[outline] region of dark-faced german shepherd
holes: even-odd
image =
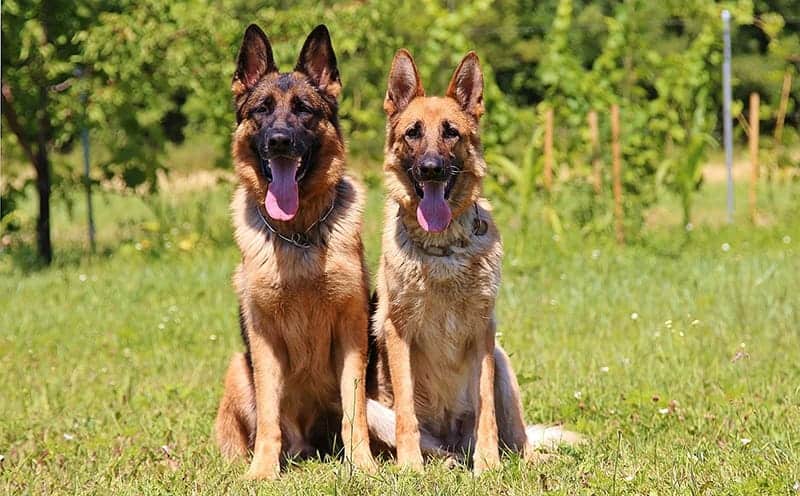
[[[536,459],[535,447],[556,440],[576,440],[576,436],[557,427],[525,426],[518,384],[506,354],[495,341],[494,305],[500,281],[502,244],[487,201],[480,196],[486,169],[479,136],[479,120],[483,112],[483,78],[478,57],[470,51],[455,71],[445,97],[426,97],[415,63],[408,52],[401,49],[393,60],[384,107],[388,117],[384,167],[387,192],[382,250],[377,287],[378,303],[373,330],[378,350],[376,377],[367,413],[374,437],[396,448],[398,463],[416,468],[422,467],[422,452],[449,453],[456,457],[471,454],[476,473],[498,465],[500,446]]]
[[[319,25],[307,38],[293,72],[279,72],[268,39],[259,27],[252,25],[246,29],[232,86],[238,123],[233,136],[232,153],[239,184],[231,204],[236,240],[243,258],[233,278],[240,304],[240,320],[247,353],[236,353],[230,362],[215,427],[217,443],[228,458],[254,452],[247,478],[277,478],[282,458],[308,455],[322,449],[340,423],[345,456],[365,471],[373,469],[365,413],[365,372],[368,320],[368,283],[361,238],[363,191],[344,171],[345,149],[337,118],[337,100],[341,87],[336,59],[327,28]]]

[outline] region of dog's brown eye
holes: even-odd
[[[444,138],[449,139],[456,139],[460,138],[460,134],[458,130],[449,123],[446,122],[443,127],[443,134]]]
[[[299,99],[295,99],[293,102],[293,112],[296,113],[309,113],[307,114],[313,113],[309,105],[308,105],[303,101]]]
[[[267,99],[258,106],[251,111],[251,114],[257,114],[266,115],[271,114],[274,108],[274,101],[271,99]]]
[[[412,140],[420,138],[421,132],[419,128],[419,124],[414,126],[406,130],[405,135],[406,138]]]

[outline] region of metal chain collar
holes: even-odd
[[[311,247],[312,243],[308,233],[315,227],[325,222],[334,210],[337,199],[335,195],[330,206],[324,214],[314,222],[303,232],[295,232],[288,236],[281,233],[274,227],[269,222],[262,212],[259,206],[256,206],[256,210],[260,218],[269,231],[284,241],[289,243],[294,246],[303,249],[307,249]]]

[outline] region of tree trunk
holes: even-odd
[[[36,184],[39,202],[39,214],[36,225],[38,253],[43,262],[48,265],[52,262],[53,254],[51,240],[50,215],[51,175],[48,153],[48,145],[50,130],[50,123],[48,115],[48,102],[47,87],[43,85],[40,89],[40,99],[37,135],[37,150],[35,167],[37,175]]]
[[[36,225],[38,253],[41,259],[47,264],[51,263],[53,254],[52,249],[50,231],[50,204],[51,186],[50,169],[46,149],[41,149],[37,155],[36,174],[37,172],[36,182],[39,204],[39,214]]]

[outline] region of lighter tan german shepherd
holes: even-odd
[[[481,197],[482,181],[486,173],[479,136],[479,120],[483,112],[483,77],[477,55],[470,51],[454,72],[445,97],[426,97],[415,63],[407,50],[397,52],[391,68],[384,108],[388,117],[384,167],[387,192],[382,252],[377,285],[377,307],[373,325],[378,360],[371,386],[368,416],[372,435],[396,450],[398,464],[420,469],[423,452],[471,456],[476,473],[498,466],[500,447],[515,451],[530,459],[537,458],[536,447],[556,440],[577,441],[577,436],[557,427],[529,426],[524,423],[518,384],[506,354],[495,341],[494,305],[500,281],[502,249],[499,233],[492,219],[488,202]]]
[[[246,29],[232,86],[238,122],[233,137],[232,154],[239,183],[231,203],[236,240],[243,258],[233,278],[240,305],[240,321],[247,352],[234,354],[229,366],[215,427],[217,442],[226,457],[245,456],[251,449],[254,455],[246,477],[254,479],[277,478],[281,461],[288,457],[309,455],[323,450],[339,426],[346,457],[365,470],[373,470],[365,411],[365,370],[368,340],[368,280],[361,238],[363,191],[344,171],[345,149],[337,118],[337,98],[342,87],[328,30],[320,25],[308,36],[293,72],[278,72],[269,42],[262,30],[253,24]]]

